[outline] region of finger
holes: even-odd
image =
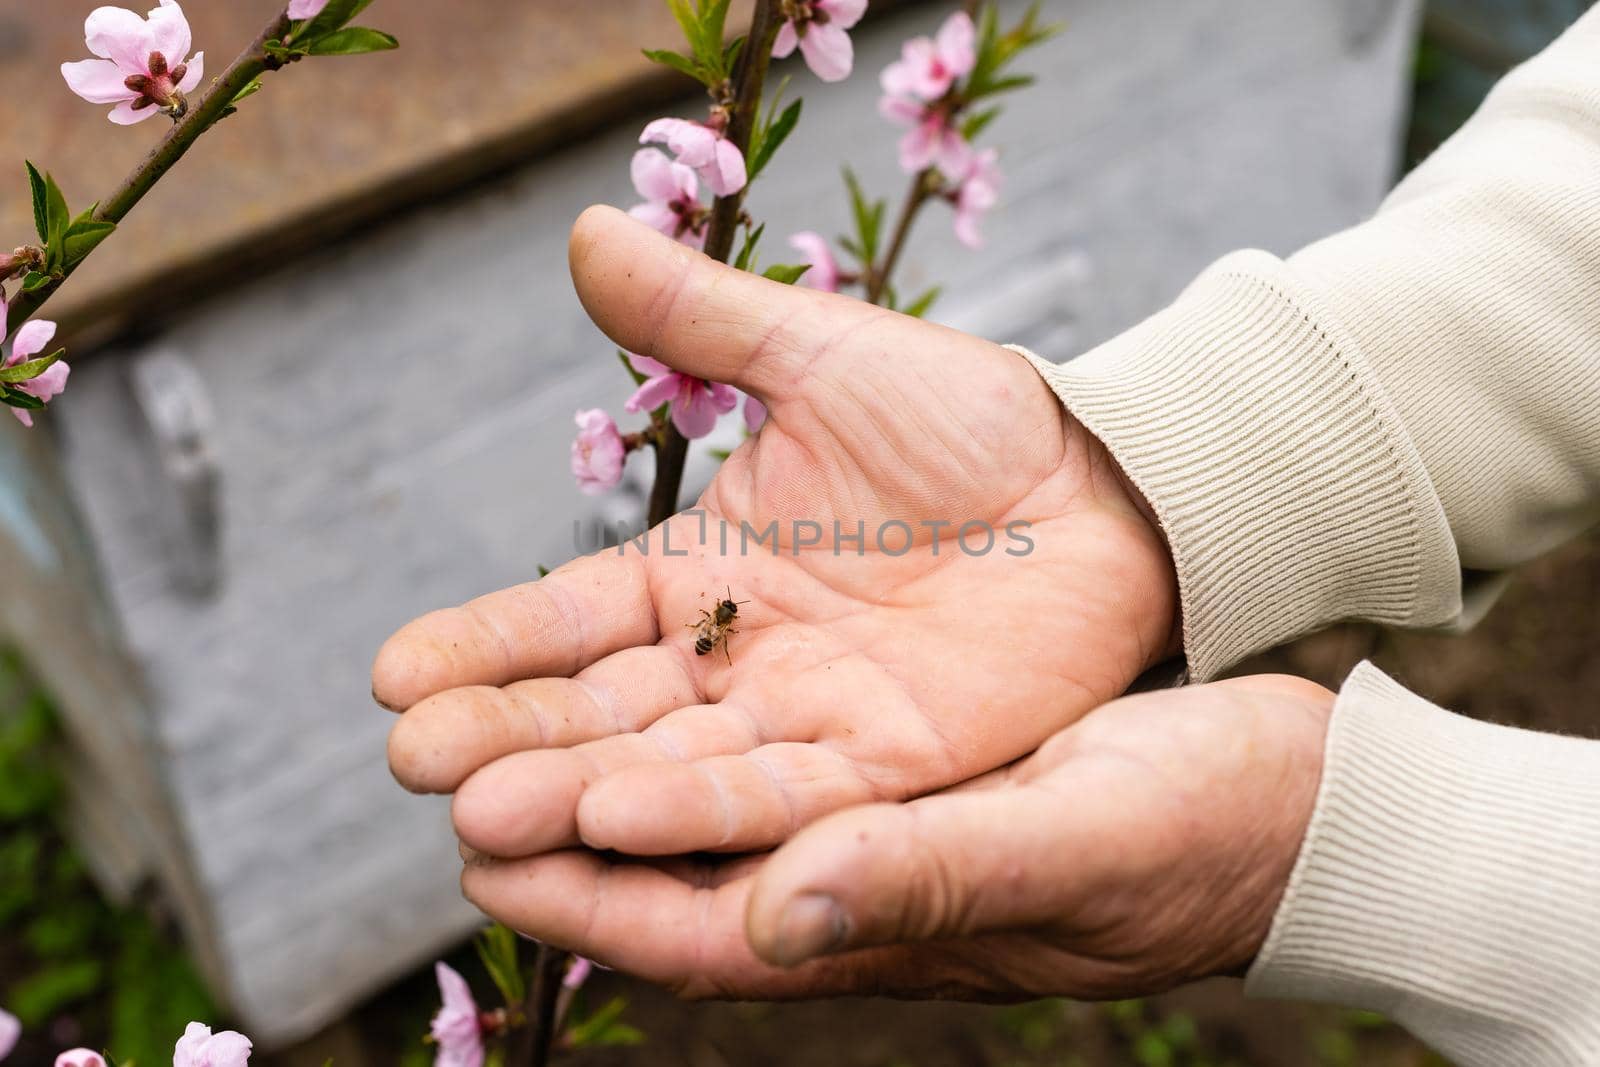
[[[679,650],[653,645],[621,650],[580,671],[574,678],[537,678],[500,687],[474,686],[451,689],[422,700],[400,717],[390,734],[388,752],[391,771],[402,786],[417,793],[450,793],[477,769],[504,756],[524,750],[565,748],[614,734],[640,731],[668,712],[703,700]]]
[[[579,297],[594,323],[622,347],[698,377],[734,384],[777,404],[814,355],[852,325],[884,313],[859,301],[782,284],[718,263],[609,207],[592,207],[582,214],[573,230],[569,248],[570,267]]]
[[[620,734],[566,749],[518,752],[487,764],[462,782],[451,807],[454,826],[462,841],[481,852],[500,857],[525,856],[578,844],[577,809],[588,786],[608,775],[633,765],[691,760],[748,747],[747,734],[716,730],[678,730],[675,734],[653,728],[642,733]],[[715,719],[716,706],[685,707],[669,716],[681,722],[708,715]],[[632,801],[640,807],[659,808],[658,798],[644,794]]]
[[[878,799],[871,784],[838,752],[822,744],[779,742],[736,755],[720,755],[682,763],[643,763],[611,772],[588,787],[577,805],[577,823],[580,839],[591,848],[612,849],[634,855],[665,855],[696,851],[743,851],[774,846],[817,818],[841,808]]]
[[[772,855],[757,876],[747,915],[747,934],[758,956],[787,967],[818,956],[866,946],[968,936],[1043,923],[1062,917],[1079,887],[1092,883],[1106,856],[1117,852],[1115,802],[1079,789],[1067,798],[1030,787],[938,795],[902,805],[879,804],[842,811],[807,828]]]
[[[386,642],[377,655],[372,671],[373,698],[392,710],[404,710],[436,692],[471,685],[501,685],[536,676],[568,676],[608,654],[630,646],[654,644],[659,635],[648,590],[642,554],[602,552],[572,561],[539,580],[489,594],[458,607],[432,612],[406,625]]]
[[[578,953],[601,964],[673,988],[682,995],[703,997],[778,998],[846,993],[860,990],[871,975],[883,972],[867,966],[867,960],[822,961],[796,971],[779,970],[757,959],[746,941],[743,927],[749,881],[719,877],[714,871],[686,879],[644,864],[616,864],[589,852],[569,851],[510,861],[473,863],[463,870],[462,887],[467,898],[489,916],[533,938]]]

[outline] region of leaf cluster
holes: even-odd
[[[686,55],[672,50],[643,50],[643,54],[651,61],[678,71],[694,79],[715,94],[730,79],[745,41],[742,36],[726,42],[726,21],[731,0],[666,0],[681,29],[690,52]]]
[[[397,39],[388,33],[367,27],[350,25],[351,20],[369,6],[372,0],[330,0],[326,7],[313,18],[295,21],[285,37],[271,39],[264,44],[267,55],[280,63],[294,61],[306,56],[356,55],[395,49],[399,46]],[[229,106],[236,105],[239,100],[256,90],[247,85]]]

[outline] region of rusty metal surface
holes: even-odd
[[[308,60],[267,78],[267,89],[206,135],[48,306],[80,343],[140,326],[140,318],[176,311],[190,293],[285,260],[323,240],[347,233],[397,205],[423,199],[692,86],[653,70],[638,52],[642,42],[671,47],[679,35],[662,0],[449,0],[379,0],[358,20],[397,34],[401,51],[379,55]],[[0,246],[11,247],[33,236],[23,158],[52,171],[77,209],[115,186],[163,132],[164,117],[124,129],[106,121],[108,107],[89,104],[68,91],[57,69],[60,62],[88,57],[80,27],[96,0],[54,0],[0,7],[0,98],[7,102],[0,138]],[[197,48],[206,51],[208,78],[219,72],[277,10],[282,0],[184,0]],[[123,0],[129,7],[153,6],[153,0]]]

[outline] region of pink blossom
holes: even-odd
[[[626,448],[614,421],[601,408],[578,411],[575,417],[579,432],[571,448],[571,470],[580,490],[589,495],[598,495],[615,488],[621,479],[626,453]]]
[[[7,1058],[15,1048],[20,1039],[22,1029],[21,1024],[17,1017],[0,1008],[0,1060]]]
[[[434,1067],[483,1067],[485,1052],[478,1009],[467,982],[460,974],[443,962],[437,962],[436,975],[443,1004],[431,1023],[430,1032],[438,1048]]]
[[[570,962],[563,978],[563,987],[569,990],[576,990],[582,987],[590,976],[595,966],[591,960],[580,956],[574,956]]]
[[[288,7],[288,17],[295,20],[313,18],[320,14],[327,4],[329,0],[292,0]]]
[[[663,153],[649,149],[643,149],[635,153],[630,168],[635,190],[647,201],[630,209],[629,214],[665,234],[696,249],[703,248],[708,212],[699,200],[698,183],[694,171],[681,163],[671,161]]]
[[[198,1022],[191,1022],[175,1046],[173,1067],[247,1067],[252,1047],[251,1041],[240,1033],[229,1031],[213,1034],[210,1028]]]
[[[997,203],[1003,178],[998,166],[998,154],[994,148],[990,148],[972,154],[956,194],[956,206],[954,227],[957,238],[967,247],[975,249],[982,246],[983,240],[979,227],[984,215]]]
[[[790,56],[798,46],[810,69],[824,82],[838,82],[848,77],[853,67],[853,45],[847,31],[859,22],[867,9],[867,0],[796,0],[784,6],[791,16],[780,29],[774,44],[773,55],[780,58]]]
[[[716,196],[727,196],[739,192],[748,181],[743,153],[717,129],[697,122],[675,118],[661,118],[653,121],[646,126],[640,137],[640,144],[664,144],[677,161],[693,170]]]
[[[789,245],[803,254],[811,268],[800,278],[800,284],[822,291],[833,293],[838,292],[840,283],[840,268],[826,239],[816,232],[805,231],[789,237]]]
[[[889,65],[880,75],[880,84],[888,96],[909,98],[930,103],[942,98],[957,80],[971,72],[976,64],[976,29],[971,18],[964,12],[957,12],[947,19],[934,39],[919,36],[903,44],[902,59]]]
[[[0,367],[8,367],[37,357],[55,336],[57,324],[46,320],[32,320],[19,328],[13,340],[11,354],[0,362]],[[70,369],[64,361],[57,361],[32,380],[12,384],[12,388],[47,402],[59,395],[65,388]],[[25,427],[33,427],[32,411],[12,407],[11,411]],[[0,296],[0,338],[4,337],[7,328],[8,306]],[[4,1020],[0,1018],[0,1037],[3,1037]]]
[[[743,415],[747,431],[752,434],[759,432],[767,417],[767,409],[763,402],[752,395],[747,395],[744,402]]]
[[[625,409],[634,413],[651,411],[666,403],[670,403],[672,421],[682,435],[690,440],[704,437],[712,431],[720,415],[730,412],[737,404],[737,392],[730,386],[682,374],[649,357],[628,353],[627,358],[635,370],[646,377],[645,381],[625,403]]]
[[[53,1067],[107,1067],[105,1060],[100,1054],[88,1049],[80,1048],[58,1054]]]
[[[924,104],[898,96],[885,96],[880,99],[879,108],[881,114],[895,123],[910,127],[899,143],[899,163],[907,173],[916,173],[931,166],[936,167],[954,180],[965,171],[971,149],[952,124],[948,111],[941,106]]]
[[[198,52],[190,59],[191,34],[189,24],[177,0],[164,0],[143,19],[132,11],[107,5],[93,10],[85,22],[86,45],[93,54],[102,58],[61,64],[61,72],[72,91],[92,103],[117,105],[108,115],[112,122],[129,126],[162,111],[180,115],[186,107],[185,94],[193,91],[203,79],[204,53]]]

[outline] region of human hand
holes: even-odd
[[[626,861],[579,849],[508,861],[468,854],[462,889],[483,911],[522,932],[696,997],[795,998],[855,993],[1018,1000],[1050,995],[1102,1000],[1149,994],[1210,975],[1243,973],[1262,946],[1314,808],[1333,694],[1309,682],[1281,676],[1257,676],[1124,698],[1093,711],[1025,760],[962,787],[902,804],[869,805],[829,815],[769,855],[717,861]]]
[[[716,535],[701,543],[696,516],[678,515],[651,533],[649,553],[605,551],[573,562],[542,579],[413,621],[384,646],[373,669],[374,696],[404,713],[390,741],[391,768],[408,789],[456,793],[453,814],[460,839],[485,854],[522,856],[578,844],[648,855],[771,847],[819,816],[852,804],[917,796],[1009,763],[1111,697],[1175,648],[1175,578],[1168,550],[1099,442],[1076,423],[1026,361],[997,345],[847,298],[779,284],[717,264],[609,209],[592,209],[576,224],[571,243],[572,274],[587,311],[618,344],[690,374],[735,384],[767,402],[769,422],[727,460],[699,503],[711,524],[785,527],[783,551],[720,552]],[[729,654],[695,655],[691,622],[726,589],[743,605]],[[964,555],[953,536],[964,522],[985,522],[1001,538],[992,552]],[[813,520],[829,532],[822,544],[800,548],[787,533],[792,519]],[[832,542],[833,521],[867,526],[864,552]],[[1031,555],[1006,554],[1005,526],[1027,521]],[[898,520],[917,534],[903,555],[897,527],[881,552],[873,531]],[[687,555],[663,555],[664,527]],[[951,522],[936,542],[924,520]]]

